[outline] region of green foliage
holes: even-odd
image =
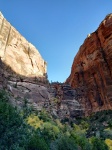
[[[108,150],[108,147],[103,140],[100,139],[95,137],[92,137],[90,140],[92,144],[93,145],[92,150]]]
[[[27,142],[28,136],[27,128],[26,125],[21,117],[20,118],[19,112],[16,112],[18,111],[14,109],[11,105],[7,103],[8,99],[7,101],[7,97],[8,96],[4,95],[4,91],[2,94],[0,91],[0,145],[1,150],[4,149],[2,150],[6,149],[11,150],[15,148],[12,148],[16,146],[21,147],[22,144],[22,147],[25,147]]]
[[[106,139],[105,142],[107,144],[109,148],[109,150],[112,150],[112,140],[108,139]]]
[[[98,112],[89,117],[90,118],[86,121],[89,123],[89,128],[87,130],[87,137],[96,136],[97,132],[101,133],[100,134],[100,137],[104,139],[109,137],[107,133],[106,134],[105,129],[110,128],[111,130],[111,122],[112,114],[112,110],[107,110],[99,112]]]
[[[107,138],[108,138],[112,139],[112,129],[111,128],[108,128],[104,129],[104,130],[101,134],[104,139]]]
[[[51,150],[78,150],[78,146],[77,145],[73,139],[69,137],[64,135],[65,136],[63,136],[59,138],[53,143],[51,145]]]
[[[85,134],[79,127],[75,125],[75,130],[74,128],[71,132],[71,137],[75,140],[76,144],[80,146],[82,150],[91,150],[92,149],[92,145],[90,144],[88,139],[86,138]]]
[[[52,121],[52,118],[50,114],[48,114],[44,109],[40,112],[39,117],[39,118],[45,122],[50,121]]]
[[[109,126],[112,130],[112,120],[109,120],[108,124],[109,122]]]
[[[35,135],[34,133],[32,137],[31,135],[31,137],[28,144],[27,150],[49,150],[49,148],[47,144],[44,139],[45,138],[39,137],[39,135],[35,133]]]
[[[43,122],[43,121],[39,119],[39,117],[34,114],[30,114],[32,115],[28,116],[26,120],[28,124],[36,129],[42,126]]]
[[[8,99],[8,94],[3,90],[1,90],[0,93],[0,101],[5,102],[6,102],[10,99]]]
[[[87,130],[89,127],[89,123],[87,121],[83,120],[81,120],[80,127],[81,128]]]
[[[41,128],[42,134],[43,135],[45,139],[49,141],[50,140],[55,140],[58,136],[58,135],[60,132],[59,128],[55,125],[49,122],[45,122]]]
[[[97,113],[87,118],[84,118],[76,121],[77,125],[72,122],[72,127],[66,119],[70,119],[69,118],[65,118],[61,123],[59,119],[55,119],[49,114],[44,110],[43,110],[39,113],[32,111],[32,109],[27,106],[27,101],[25,98],[23,107],[20,111],[13,107],[9,104],[8,94],[4,91],[0,91],[0,150],[108,150],[108,145],[110,149],[111,150],[111,146],[112,142],[111,143],[112,135],[112,124],[111,120],[112,116],[112,111],[106,111]]]

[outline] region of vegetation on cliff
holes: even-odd
[[[105,150],[112,149],[112,120],[111,122],[112,115],[112,111],[105,111],[94,114],[90,117],[86,118],[77,119],[75,123],[71,122],[63,122],[63,123],[59,120],[54,118],[44,110],[40,112],[32,111],[32,109],[27,107],[27,105],[26,100],[22,110],[18,110],[18,109],[13,107],[10,105],[8,96],[4,91],[0,91],[0,150],[55,150]]]

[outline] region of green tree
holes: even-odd
[[[108,150],[108,147],[103,140],[100,139],[95,137],[93,137],[90,139],[92,144],[93,145],[92,150]]]
[[[49,148],[45,140],[43,140],[45,139],[41,137],[37,134],[39,133],[34,132],[36,133],[32,135],[29,141],[28,145],[27,150],[49,150]]]
[[[67,136],[64,135],[54,141],[51,145],[51,150],[78,150],[78,147],[74,140],[74,139],[71,138]]]

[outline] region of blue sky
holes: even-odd
[[[48,65],[48,75],[49,81],[57,81],[62,82],[66,80],[70,73],[73,60],[81,45],[87,36],[87,34],[94,32],[97,28],[102,20],[104,19],[107,14],[112,13],[112,0],[0,0],[0,9],[4,16],[22,35],[38,49],[43,58],[47,61]]]

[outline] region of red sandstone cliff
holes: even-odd
[[[71,86],[77,90],[77,97],[80,103],[84,109],[86,114],[97,111],[107,109],[112,109],[112,14],[109,14],[102,22],[94,33],[88,35],[84,42],[81,46],[75,58],[74,59],[71,71],[71,73],[67,81]]]

